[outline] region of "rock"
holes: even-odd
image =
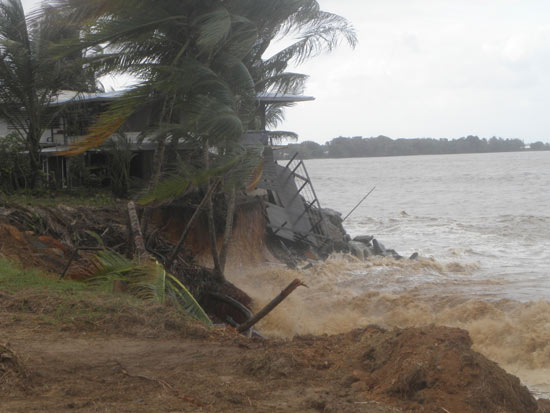
[[[353,240],[353,241],[360,242],[368,246],[370,246],[372,241],[374,238],[373,236],[367,235],[362,235],[360,236],[356,236]]]
[[[351,252],[354,256],[363,260],[367,257],[365,257],[365,252],[366,246],[362,243],[354,241],[350,241],[348,244]]]
[[[350,252],[348,241],[344,241],[343,240],[339,241],[334,241],[332,245],[332,248],[334,252],[341,252],[346,253]]]
[[[328,217],[331,221],[335,220],[336,225],[340,224],[342,221],[342,214],[339,212],[335,210],[328,208],[323,208],[322,210],[321,208],[322,215],[323,214]]]
[[[386,249],[384,245],[375,239],[372,240],[374,252],[377,255],[383,255],[386,253]]]
[[[394,250],[392,249],[387,249],[384,255],[393,257],[393,258],[398,260],[403,258],[401,255]]]
[[[409,258],[411,260],[418,260],[419,256],[420,255],[416,252],[412,254]]]
[[[325,220],[325,226],[327,233],[328,237],[332,240],[337,241],[341,241],[345,239],[345,235],[346,235],[342,228],[336,225],[332,222],[328,220]]]
[[[300,269],[302,270],[306,270],[313,267],[313,263],[309,262],[311,263],[309,263]]]

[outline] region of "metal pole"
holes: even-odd
[[[350,211],[342,221],[343,222],[362,204],[367,198],[376,188],[376,187],[377,186],[373,187],[369,193],[363,197],[359,203]]]

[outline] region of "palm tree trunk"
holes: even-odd
[[[216,274],[220,279],[224,281],[225,279],[221,266],[220,261],[217,243],[217,238],[214,217],[214,209],[211,195],[207,200],[207,210],[208,226],[210,238],[211,246],[211,251],[214,264],[214,270]],[[204,149],[204,159],[205,169],[209,170],[209,164],[208,139],[207,141],[206,139]],[[210,190],[213,184],[209,179],[208,185]]]
[[[31,131],[27,138],[27,143],[29,152],[30,180],[29,185],[31,189],[34,189],[37,185],[40,172],[40,136],[37,137],[35,131]]]
[[[165,265],[168,268],[170,268],[181,248],[194,222],[210,198],[212,194],[218,186],[218,182],[217,182],[209,188],[199,205],[188,222],[177,243],[174,247]]]
[[[225,229],[221,252],[220,253],[220,263],[221,271],[224,272],[226,263],[229,245],[232,237],[233,227],[235,215],[236,197],[236,188],[237,187],[233,186],[229,198],[227,212]]]

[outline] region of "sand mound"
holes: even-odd
[[[496,364],[471,349],[472,343],[468,333],[461,329],[433,326],[429,327],[387,330],[373,326],[341,335],[318,337],[312,336],[298,337],[279,346],[273,343],[254,359],[244,358],[238,363],[244,373],[256,378],[286,380],[299,377],[303,383],[320,382],[330,387],[325,400],[320,400],[325,410],[341,397],[368,402],[377,401],[407,411],[440,412],[519,412],[524,413],[537,412],[537,402],[517,378],[507,373]],[[330,397],[337,394],[339,398]]]
[[[440,327],[386,331],[379,329],[369,329],[357,338],[363,345],[358,353],[352,355],[358,368],[353,375],[359,380],[352,385],[359,391],[367,391],[371,394],[403,401],[403,407],[442,407],[450,411],[486,411],[537,412],[537,404],[527,389],[521,385],[519,379],[507,373],[496,364],[471,349],[472,342],[467,332],[459,329]]]

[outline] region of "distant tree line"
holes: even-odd
[[[358,137],[338,137],[322,145],[312,141],[307,141],[297,144],[291,144],[286,148],[277,152],[280,159],[287,159],[291,157],[298,151],[304,159],[321,158],[341,158],[364,157],[396,156],[442,154],[479,153],[498,152],[508,152],[528,150],[523,141],[518,139],[506,139],[494,137],[489,139],[470,136],[452,140],[446,139],[419,138],[413,139],[398,139],[394,140],[385,136],[366,138]],[[537,142],[530,145],[530,150],[550,150],[550,143]]]

